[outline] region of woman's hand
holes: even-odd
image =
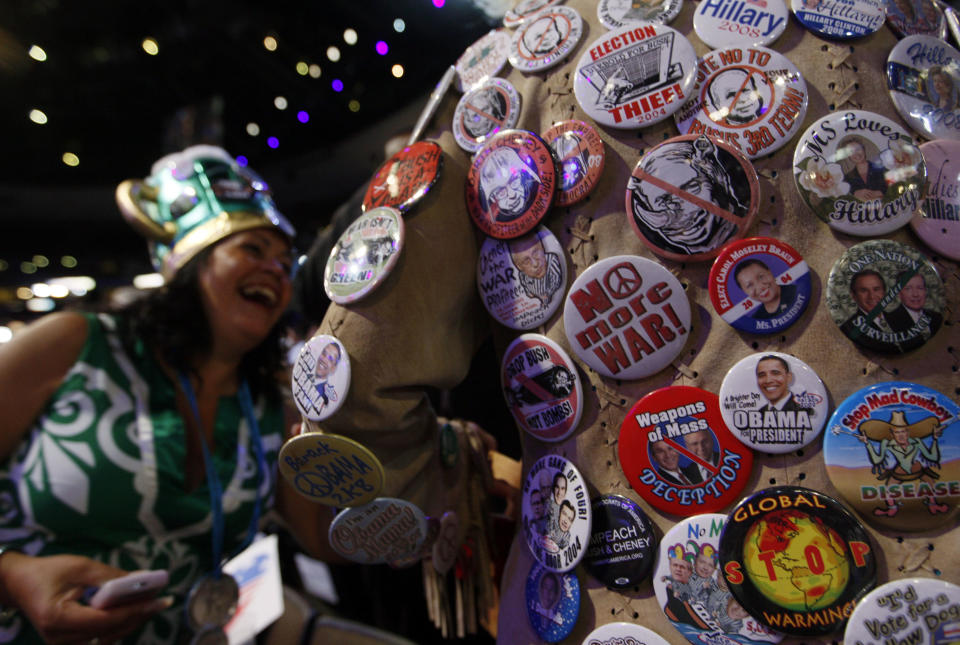
[[[173,598],[150,599],[103,610],[95,609],[79,602],[86,588],[101,585],[108,580],[124,575],[129,572],[81,556],[65,555],[33,557],[16,552],[7,551],[0,559],[0,578],[5,604],[16,606],[48,643],[56,644],[100,642],[105,644],[113,642],[133,632],[154,614],[171,606]]]

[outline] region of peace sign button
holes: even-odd
[[[368,448],[353,440],[339,435],[316,432],[305,432],[287,440],[279,454],[279,472],[298,493],[312,501],[331,506],[346,507],[362,505],[371,501],[381,493],[385,478],[385,471],[380,461]]]
[[[582,361],[602,375],[622,379],[639,379],[656,373],[671,363],[686,343],[691,325],[691,311],[689,302],[680,281],[663,266],[653,261],[636,256],[622,255],[603,259],[587,268],[572,285],[565,302],[563,318],[568,344]]]

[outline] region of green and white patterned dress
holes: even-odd
[[[124,641],[146,644],[175,642],[182,615],[182,603],[194,580],[212,570],[210,496],[206,482],[189,493],[185,492],[186,441],[183,420],[175,406],[175,387],[141,344],[132,356],[124,352],[115,333],[116,317],[88,315],[88,339],[79,357],[17,450],[0,468],[0,543],[14,545],[30,555],[74,554],[87,556],[124,569],[164,569],[170,572],[169,592],[178,599],[174,607],[147,623],[140,633]],[[236,396],[220,398],[216,416],[214,463],[223,487],[225,555],[233,555],[247,534],[254,508],[257,462],[249,429]],[[281,408],[259,401],[255,407],[269,470],[260,489],[264,510],[272,505],[283,422]],[[43,642],[21,614],[0,627],[0,642]]]

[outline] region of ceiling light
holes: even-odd
[[[44,283],[35,283],[30,288],[34,296],[40,298],[45,298],[50,297],[50,293],[51,289],[49,284]]]
[[[266,36],[263,41],[263,46],[269,51],[276,51],[278,44],[277,40],[272,36]]]
[[[47,123],[48,121],[47,115],[42,111],[38,109],[32,109],[29,114],[29,119],[33,122],[42,125]]]
[[[403,66],[399,64],[392,65],[391,71],[392,75],[397,78],[401,78],[404,74],[404,70]]]
[[[42,48],[37,45],[32,45],[28,51],[28,55],[32,58],[37,61],[42,62],[46,61],[47,57],[46,52]]]
[[[275,149],[279,147],[279,141],[277,137],[270,136],[267,140],[267,144],[269,148]]]
[[[158,55],[159,50],[158,43],[154,39],[150,38],[145,38],[142,42],[141,46],[146,53],[152,56]]]
[[[4,343],[8,342],[12,339],[13,335],[12,331],[9,327],[5,326],[0,326],[0,343]]]
[[[254,137],[260,135],[260,126],[255,122],[251,122],[246,125],[246,130],[247,134]]]
[[[297,115],[297,118],[300,123],[307,123],[309,120],[309,115],[306,111],[300,110]]]
[[[313,78],[319,78],[321,75],[321,69],[319,65],[315,64],[311,64],[309,67],[309,75]]]
[[[389,47],[385,41],[378,41],[375,46],[376,52],[380,55],[385,55],[389,52]]]
[[[309,66],[306,62],[302,61],[298,61],[296,65],[296,70],[299,75],[304,76],[308,74],[309,70]]]
[[[16,291],[17,298],[24,300],[28,300],[33,297],[33,293],[29,287],[19,287]]]
[[[60,262],[63,267],[68,268],[75,268],[78,263],[76,258],[70,255],[66,255],[61,258]]]
[[[348,104],[348,109],[352,112],[358,112],[360,108],[360,103],[355,99],[351,99]]]
[[[149,289],[161,287],[164,283],[164,279],[161,273],[151,273],[149,274],[142,274],[134,276],[133,281],[133,286],[138,289]]]
[[[393,27],[396,32],[401,33],[405,30],[405,21],[401,18],[396,18],[393,23]]]
[[[340,51],[336,46],[331,46],[327,48],[326,54],[329,60],[333,62],[336,62],[340,60]]]
[[[350,45],[355,45],[358,39],[358,35],[356,31],[351,28],[347,28],[343,34],[343,38],[346,43]]]
[[[62,156],[63,163],[69,166],[74,167],[78,166],[80,162],[79,157],[75,154],[71,152],[65,152]]]
[[[28,300],[25,305],[27,310],[34,312],[48,312],[54,309],[55,305],[54,301],[48,298],[33,298],[35,299]]]

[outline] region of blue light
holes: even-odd
[[[270,136],[267,140],[267,145],[271,148],[275,149],[279,147],[279,141],[277,137]]]
[[[242,167],[247,167],[248,163],[248,159],[244,156],[239,154],[236,158],[236,160],[237,164]]]
[[[343,90],[344,86],[343,82],[339,79],[334,79],[332,82],[332,87],[335,92],[340,92]]]
[[[297,118],[299,122],[303,123],[307,123],[309,120],[309,114],[305,111],[299,111],[297,115]]]

